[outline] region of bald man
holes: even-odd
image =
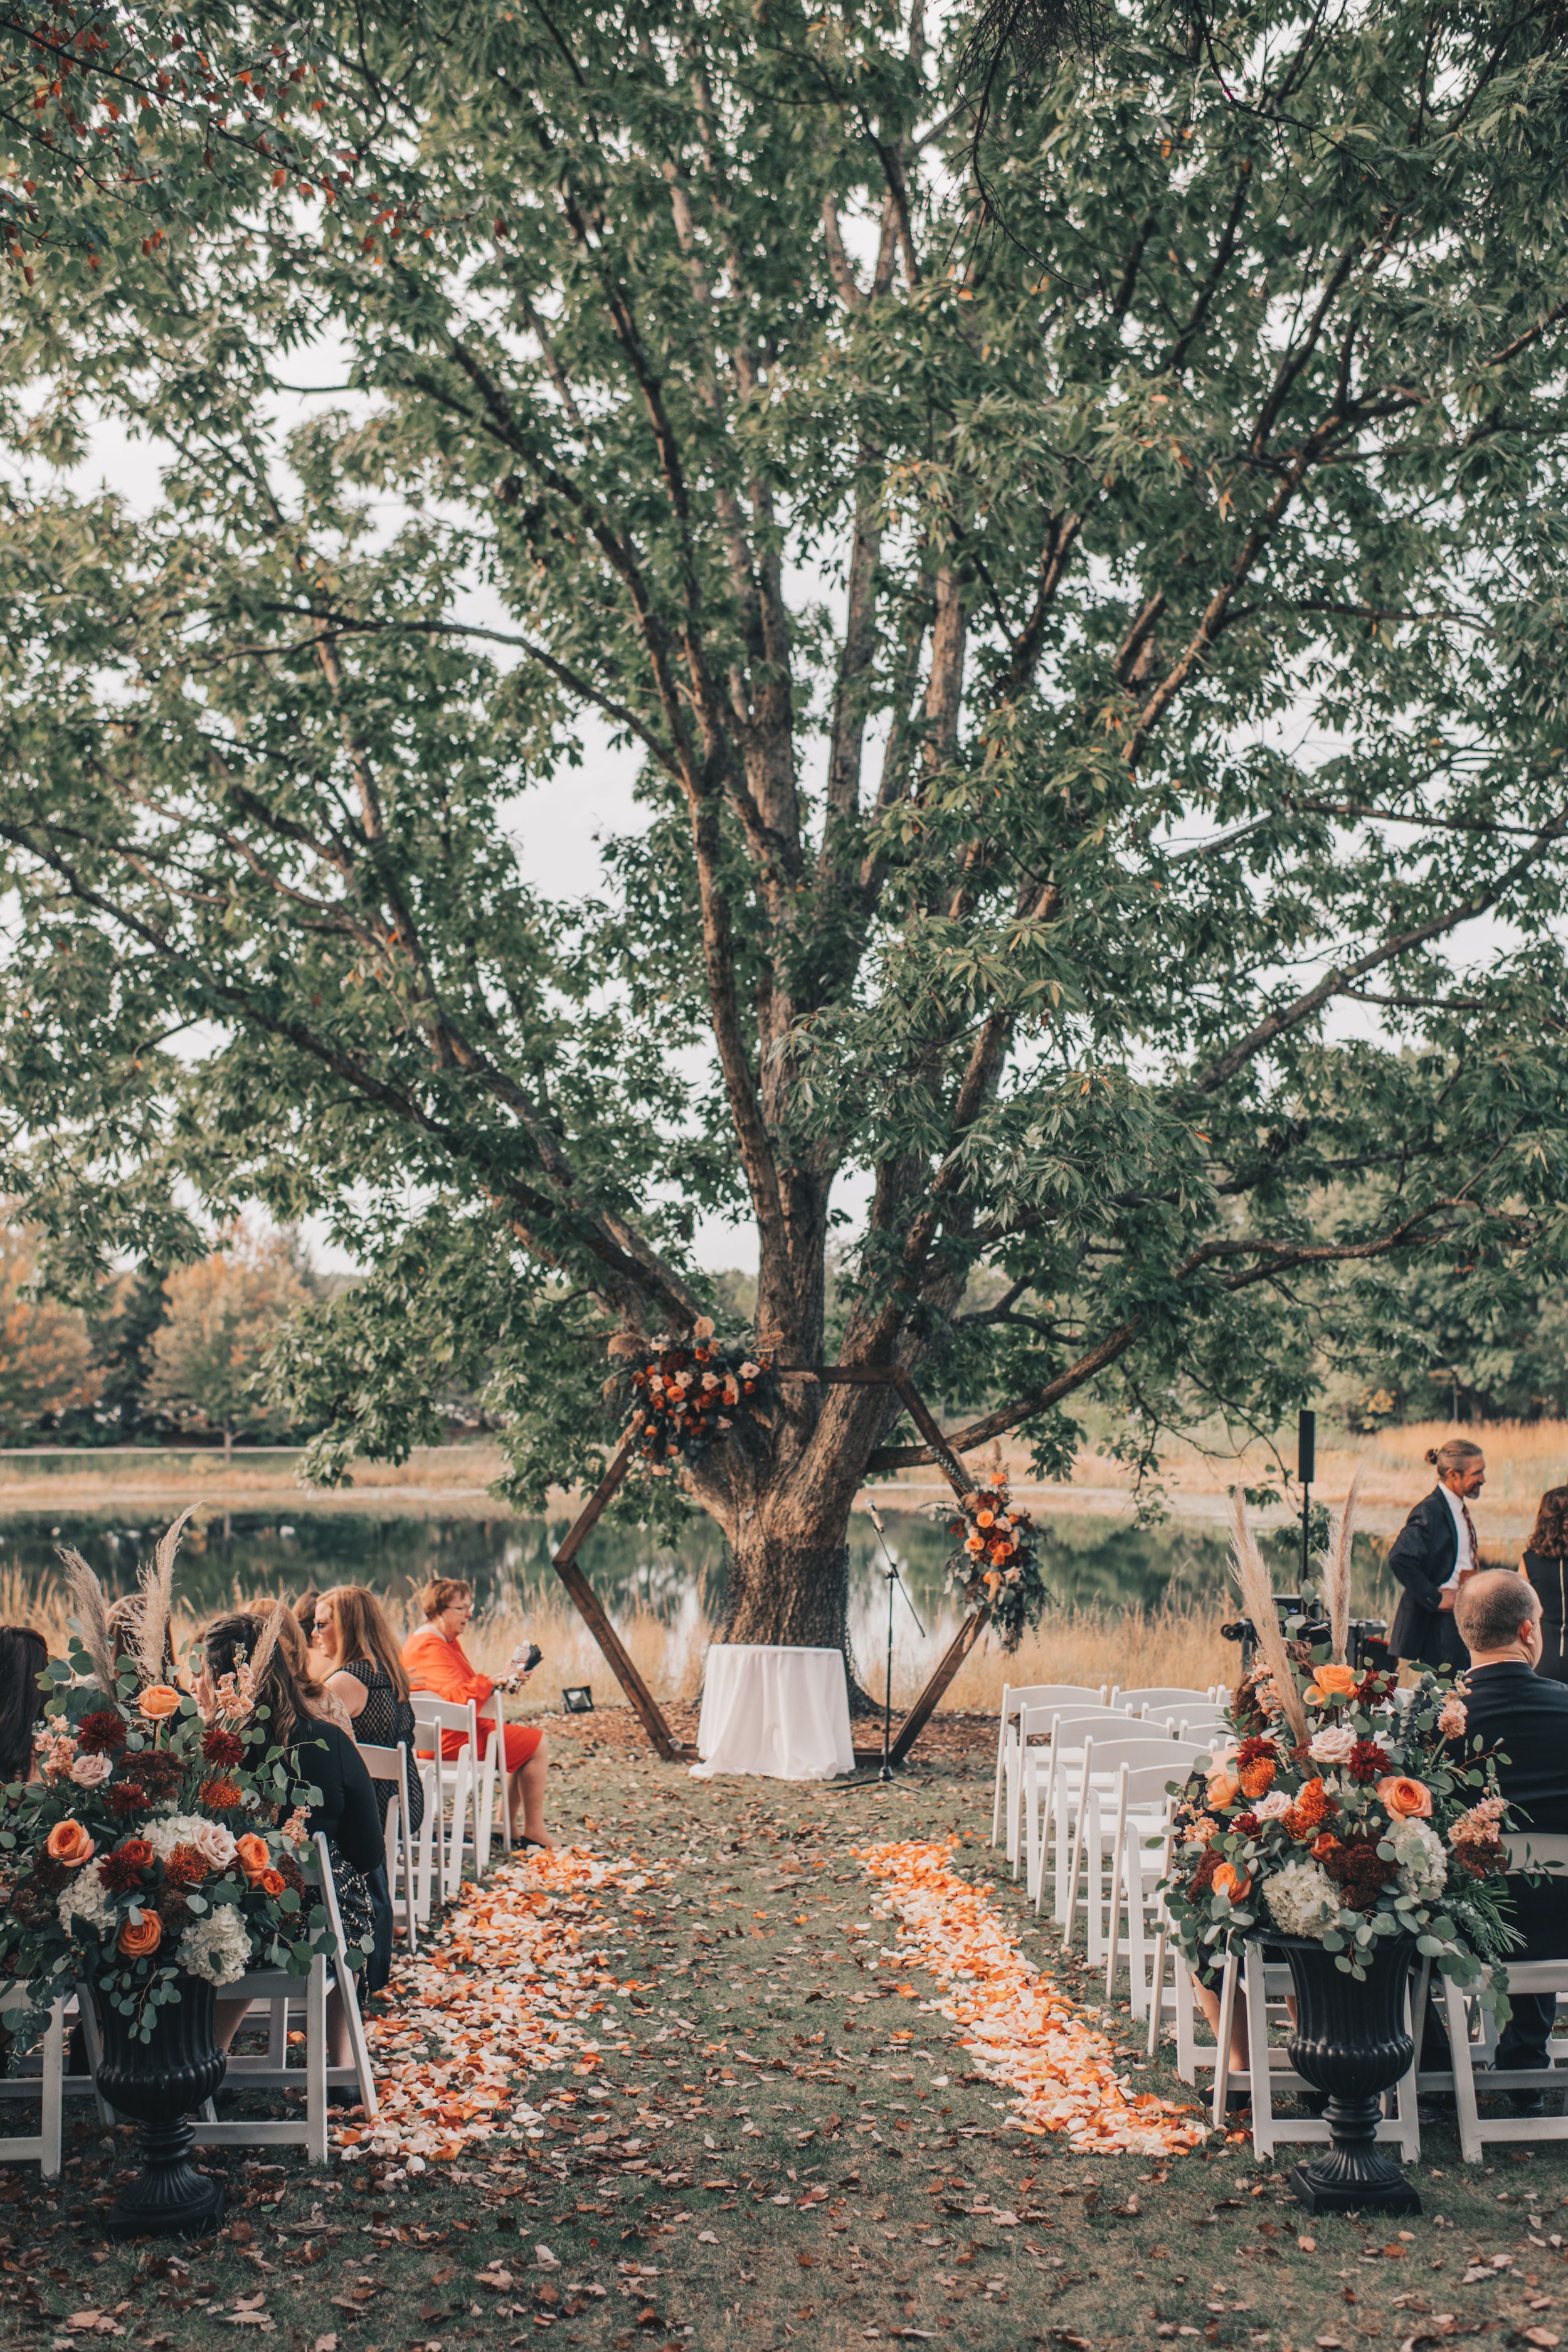
[[[1498,1780],[1517,1827],[1550,1834],[1568,1834],[1568,1686],[1538,1674],[1542,1641],[1541,1600],[1527,1578],[1511,1570],[1483,1570],[1465,1580],[1455,1602],[1455,1621],[1469,1653],[1467,1744],[1479,1734],[1487,1746],[1499,1748]],[[1568,1884],[1555,1873],[1543,1882],[1510,1874],[1507,1884],[1514,1906],[1514,1922],[1527,1940],[1518,1958],[1568,1958]],[[1500,2039],[1495,2063],[1500,2069],[1543,2066],[1555,2006],[1553,1995],[1512,1994],[1513,2016]],[[1543,2095],[1529,2091],[1513,2095],[1521,2112],[1540,2112]]]

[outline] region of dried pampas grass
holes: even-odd
[[[76,1613],[76,1628],[100,1688],[111,1696],[117,1690],[114,1637],[110,1617],[110,1608],[99,1578],[80,1552],[67,1546],[58,1551],[66,1573],[68,1591]]]
[[[249,1664],[255,1685],[258,1687],[279,1643],[283,1622],[289,1613],[288,1603],[281,1600],[276,1601],[262,1626],[255,1647],[250,1655]]]
[[[142,1601],[136,1648],[137,1660],[143,1685],[163,1682],[165,1672],[173,1603],[173,1573],[180,1538],[197,1506],[188,1507],[168,1528],[157,1545],[153,1567],[142,1567],[139,1579]]]
[[[1258,1646],[1278,1691],[1281,1708],[1298,1745],[1308,1738],[1308,1723],[1300,1688],[1279,1620],[1272,1581],[1248,1520],[1240,1486],[1232,1489],[1233,1520],[1232,1549],[1236,1573],[1246,1612],[1255,1629]]]
[[[1355,1511],[1363,1466],[1358,1461],[1342,1506],[1331,1518],[1328,1548],[1321,1564],[1321,1580],[1331,1639],[1332,1655],[1335,1663],[1348,1664],[1349,1631],[1351,1609],[1352,1564]]]

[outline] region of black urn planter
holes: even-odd
[[[98,2010],[103,2049],[96,2081],[102,2095],[119,2113],[138,2122],[137,2153],[142,2167],[141,2179],[121,2190],[105,2226],[110,2239],[128,2239],[145,2234],[195,2236],[216,2231],[222,2219],[226,2196],[221,2182],[198,2169],[191,2158],[193,2134],[189,2115],[215,2094],[226,2073],[226,2059],[215,2042],[215,1988],[181,1972],[179,2000],[153,2011],[152,2039],[145,2043],[132,2033],[131,2021],[104,2003]]]
[[[1404,2025],[1404,2001],[1415,1945],[1412,1937],[1380,1938],[1362,1958],[1363,1980],[1335,1967],[1335,1955],[1314,1939],[1270,1937],[1284,1951],[1291,1970],[1298,2006],[1297,2030],[1289,2047],[1291,2065],[1300,2076],[1328,2095],[1326,2116],[1332,2137],[1332,2153],[1311,2163],[1298,2163],[1290,2173],[1290,2189],[1314,2213],[1362,2210],[1404,2214],[1421,2211],[1419,2193],[1374,2144],[1382,2097],[1409,2069],[1414,2053],[1413,2039]]]

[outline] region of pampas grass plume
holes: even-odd
[[[190,1506],[169,1527],[156,1547],[153,1567],[142,1567],[139,1577],[143,1601],[137,1643],[137,1658],[143,1685],[161,1683],[164,1677],[173,1602],[173,1576],[181,1534],[198,1506]]]
[[[1358,1461],[1341,1508],[1331,1517],[1328,1548],[1321,1565],[1324,1599],[1330,1624],[1334,1662],[1348,1664],[1352,1564],[1355,1512],[1363,1465]]]
[[[1299,1745],[1308,1737],[1307,1719],[1300,1688],[1279,1620],[1272,1582],[1247,1515],[1245,1498],[1238,1485],[1232,1492],[1233,1517],[1232,1549],[1235,1569],[1246,1612],[1256,1629],[1258,1644],[1276,1686],[1285,1717]]]
[[[112,1698],[117,1689],[114,1641],[106,1598],[95,1571],[77,1549],[66,1546],[58,1552],[65,1569],[68,1590],[76,1612],[78,1631],[101,1689]]]

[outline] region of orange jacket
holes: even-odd
[[[452,1704],[465,1705],[471,1700],[482,1707],[494,1690],[493,1681],[472,1667],[459,1643],[441,1636],[432,1622],[419,1629],[405,1643],[400,1656],[413,1689],[425,1691]]]

